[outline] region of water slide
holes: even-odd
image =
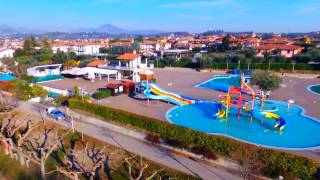
[[[145,87],[144,94],[150,99],[161,100],[175,104],[180,106],[182,105],[186,105],[193,104],[198,100],[194,99],[180,95],[176,93],[165,90],[161,88],[155,84],[146,84],[144,85]]]
[[[225,114],[225,110],[223,109],[223,105],[220,103],[218,103],[217,106],[217,112],[214,116],[214,118],[223,118]]]
[[[274,127],[280,130],[280,131],[283,130],[286,124],[286,122],[282,117],[277,114],[270,112],[262,112],[260,113],[266,116],[264,117],[275,119],[277,121]]]

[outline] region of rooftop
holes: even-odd
[[[87,67],[96,67],[100,65],[104,65],[108,63],[108,61],[102,60],[94,60],[87,64]]]
[[[290,45],[276,44],[264,44],[266,45],[261,45],[256,48],[259,50],[269,50],[274,49],[289,50],[297,50],[301,49],[299,50],[303,49],[303,47],[294,45]]]
[[[117,60],[130,61],[134,60],[135,59],[140,57],[142,55],[138,54],[130,53],[126,53],[124,54],[123,54],[117,57]]]

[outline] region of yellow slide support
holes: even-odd
[[[222,118],[223,118],[224,114],[225,116],[225,111],[222,109],[218,110],[218,112],[216,114],[217,117]]]

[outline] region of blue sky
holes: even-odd
[[[308,31],[316,31],[320,30],[320,0],[0,0],[0,25],[7,25],[15,27],[41,28],[55,30],[68,30],[83,27],[95,27],[104,24],[111,24],[128,29],[152,29],[168,31],[180,31],[199,32],[207,30],[220,29],[227,31],[241,31],[252,30],[262,32],[285,32]]]

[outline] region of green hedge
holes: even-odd
[[[223,137],[215,136],[210,135],[172,124],[166,123],[162,121],[148,117],[139,115],[124,111],[103,106],[95,104],[86,103],[76,99],[69,99],[69,107],[84,110],[107,119],[113,121],[123,124],[128,125],[146,130],[155,133],[160,134],[162,138],[173,138],[178,140],[182,142],[186,145],[185,149],[189,145],[197,145],[206,147],[221,155],[227,156],[228,155],[239,147],[239,143],[229,139]]]
[[[86,111],[104,118],[110,121],[137,128],[153,133],[159,134],[166,142],[170,142],[170,144],[185,148],[192,151],[196,147],[200,147],[207,150],[206,151],[219,154],[237,160],[240,158],[234,155],[241,151],[248,151],[248,145],[244,143],[228,138],[220,136],[211,135],[183,127],[174,125],[169,123],[152,118],[136,114],[121,110],[90,103],[83,102],[77,99],[69,99],[69,107]],[[251,153],[249,154],[257,154],[262,162],[264,169],[264,174],[272,176],[279,175],[279,174],[291,177],[299,177],[304,179],[313,178],[317,170],[318,164],[308,159],[292,155],[250,145]]]
[[[101,91],[95,92],[93,96],[94,98],[99,100],[107,97],[111,96],[111,90],[103,90],[105,91]]]
[[[299,177],[303,179],[312,179],[313,175],[317,172],[318,166],[318,164],[305,158],[299,157],[292,155],[284,153],[277,152],[272,150],[264,149],[260,149],[258,153],[259,153],[260,160],[262,161],[265,166],[264,171],[264,173],[272,177],[277,177],[280,175],[284,175],[287,177]]]
[[[295,70],[320,70],[320,64],[312,64],[300,63],[296,63],[294,67]],[[272,70],[276,70],[278,71],[282,69],[285,70],[292,70],[293,66],[291,63],[271,63],[270,65],[270,69]],[[222,69],[227,69],[227,63],[213,63],[209,64],[204,66],[204,68],[202,65],[202,68]],[[251,69],[268,69],[268,63],[251,63],[250,66]],[[238,68],[239,64],[237,63],[229,63],[228,66],[229,69]],[[240,69],[247,69],[248,65],[247,63],[241,63],[240,65]],[[188,66],[183,66],[186,67],[190,67]]]

